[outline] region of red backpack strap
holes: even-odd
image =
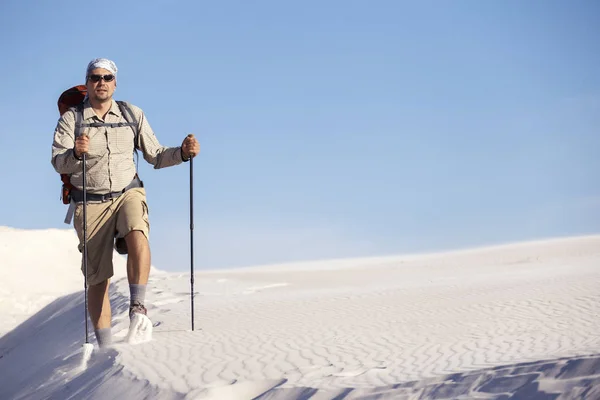
[[[77,137],[81,128],[82,111],[83,109],[82,105],[87,93],[87,88],[83,85],[78,85],[65,90],[59,97],[57,104],[61,116],[67,111],[75,106],[75,121],[76,123],[74,135]],[[73,187],[70,181],[70,175],[66,174],[61,174],[62,188],[61,196],[63,204],[70,204],[70,192]]]

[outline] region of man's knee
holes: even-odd
[[[140,230],[131,230],[126,236],[125,234],[125,239],[128,240],[137,240],[146,239],[145,233]]]
[[[125,236],[125,241],[128,249],[132,249],[136,248],[140,246],[145,246],[148,242],[147,238],[143,231],[138,230],[134,230],[130,232]]]
[[[97,283],[91,284],[89,284],[89,289],[94,290],[105,290],[110,281],[110,279],[106,279],[106,280]]]
[[[115,248],[119,254],[123,255],[127,255],[129,253],[128,249],[130,248],[134,249],[138,248],[148,242],[146,236],[144,232],[139,230],[132,230],[122,238],[116,238],[115,243]]]

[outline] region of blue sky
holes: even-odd
[[[111,57],[120,68],[116,98],[127,100],[143,108],[162,145],[178,146],[188,132],[197,134],[203,151],[195,163],[195,249],[197,270],[312,259],[399,254],[600,232],[600,3],[593,1],[370,1],[242,1],[196,2],[138,1],[102,4],[70,1],[40,2],[8,0],[0,4],[0,38],[2,83],[0,141],[4,194],[0,200],[0,225],[32,229],[73,229],[62,222],[66,209],[59,199],[60,181],[50,163],[52,136],[58,117],[57,98],[64,89],[83,82],[86,64],[94,57]],[[189,269],[189,165],[154,171],[140,157],[140,173],[146,184],[150,209],[153,264],[169,272]]]

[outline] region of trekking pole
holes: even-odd
[[[193,163],[194,155],[190,154],[190,215],[190,271],[191,299],[191,328],[194,332],[194,247],[193,232],[194,228],[193,217]]]
[[[84,277],[84,290],[85,296],[84,304],[85,310],[85,332],[86,338],[85,343],[88,344],[89,342],[88,325],[88,299],[87,284],[88,264],[87,241],[87,193],[86,170],[86,153],[83,153],[83,222],[83,255]]]
[[[88,239],[87,232],[87,185],[86,174],[87,176],[86,164],[87,158],[85,153],[82,154],[83,170],[83,245],[83,256],[84,278],[84,292],[85,324],[85,342],[83,346],[83,356],[81,360],[81,368],[87,368],[87,364],[93,351],[93,345],[89,343],[88,322],[88,285],[87,281],[88,267],[88,252],[87,243]]]

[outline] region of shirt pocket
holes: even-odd
[[[133,154],[134,150],[134,135],[132,129],[128,126],[123,127],[119,127],[113,128],[108,129],[108,140],[109,148],[112,153],[117,153],[125,155]]]
[[[92,128],[84,132],[88,135],[90,143],[89,144],[89,159],[98,159],[103,157],[108,151],[107,146],[107,140],[105,132],[105,128]]]

